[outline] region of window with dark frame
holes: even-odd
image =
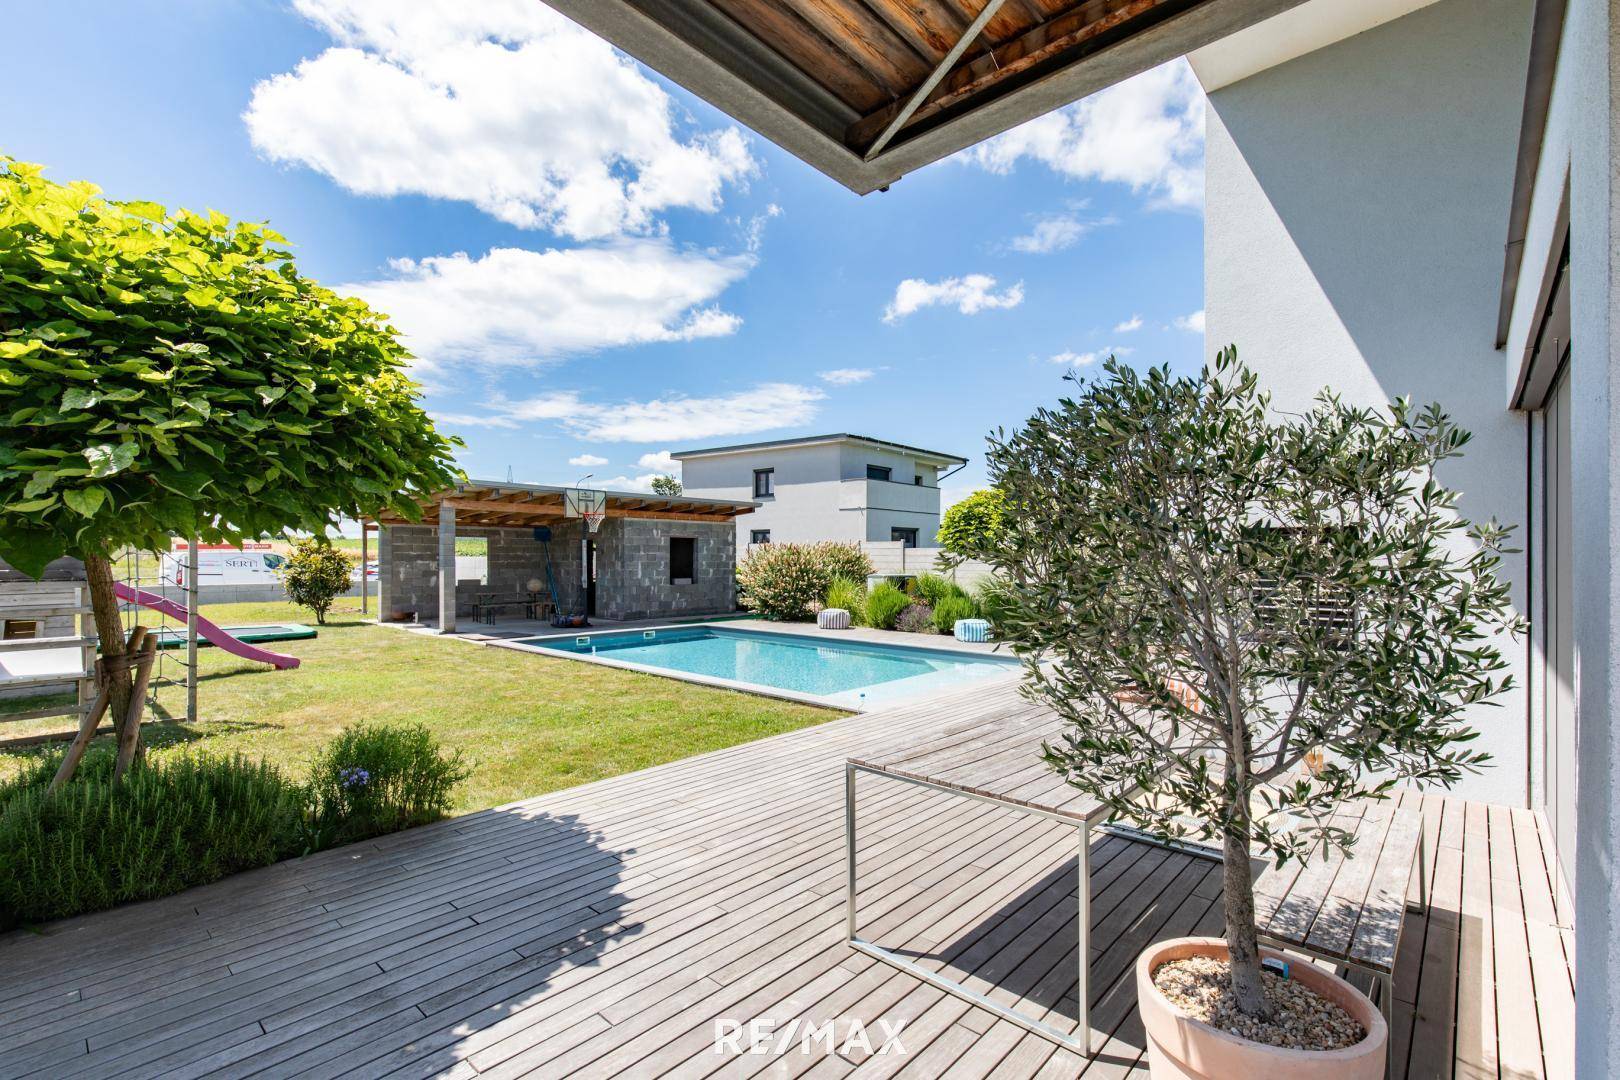
[[[892,476],[892,471],[891,467],[868,464],[866,467],[866,476],[868,480],[890,481]]]
[[[915,548],[918,544],[918,528],[909,528],[891,527],[891,541],[901,541],[905,547]]]
[[[757,498],[774,496],[774,469],[768,468],[754,470],[753,477],[753,496]]]
[[[771,534],[769,529],[756,529],[750,531],[750,544],[758,545],[763,544],[769,544],[771,541]]]
[[[914,486],[923,486],[924,482],[922,475],[914,475]]]
[[[670,580],[672,584],[691,583],[695,578],[695,539],[690,537],[671,537],[670,542]]]

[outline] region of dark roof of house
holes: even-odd
[[[916,447],[888,440],[851,433],[833,433],[822,435],[763,441],[682,451],[670,455],[677,460],[755,450],[851,441],[872,445],[946,463],[965,464],[967,459],[958,455]]]

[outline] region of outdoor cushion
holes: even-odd
[[[847,629],[850,625],[850,615],[847,610],[836,608],[827,608],[817,614],[817,626],[821,629]]]
[[[975,618],[955,620],[954,629],[954,636],[956,640],[964,642],[988,642],[990,638],[990,628],[987,620]]]

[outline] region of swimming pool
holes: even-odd
[[[651,670],[694,676],[698,679],[805,698],[853,710],[862,710],[1013,673],[1019,663],[1010,658],[957,651],[711,626],[694,626],[570,636],[519,639],[512,644]]]

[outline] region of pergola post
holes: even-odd
[[[456,629],[456,508],[447,502],[440,502],[438,516],[439,564],[439,629],[441,633],[453,633]]]
[[[361,572],[360,576],[361,596],[361,604],[360,609],[363,615],[368,612],[368,600],[369,588],[367,578],[367,569],[369,561],[369,524],[362,518],[361,523]]]

